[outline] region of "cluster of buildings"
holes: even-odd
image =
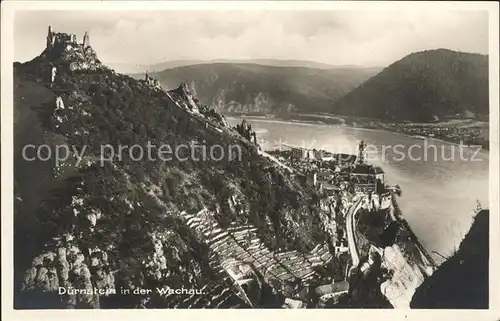
[[[390,129],[407,134],[423,138],[427,137],[434,138],[438,138],[458,143],[463,142],[466,144],[474,144],[475,141],[479,141],[483,137],[488,136],[487,128],[463,126],[465,127],[455,126],[446,127],[425,125],[417,126],[409,126],[406,124],[391,124]]]
[[[381,193],[385,190],[385,176],[384,171],[379,167],[365,163],[365,144],[362,140],[358,147],[358,155],[336,154],[322,150],[299,148],[292,147],[291,150],[274,152],[280,161],[298,170],[298,173],[294,174],[296,178],[305,183],[316,187],[321,191],[327,194],[333,194],[342,190],[348,190],[356,194]]]
[[[333,153],[322,150],[311,149],[301,148],[292,148],[291,152],[291,156],[296,160],[306,160],[329,161],[333,161],[334,159],[334,155]]]
[[[352,195],[368,196],[369,203],[366,207],[379,210],[388,208],[391,203],[391,189],[386,184],[384,171],[380,167],[371,165],[366,163],[366,145],[362,140],[358,146],[358,155],[335,154],[321,150],[298,148],[293,148],[289,150],[272,152],[281,162],[297,170],[293,175],[305,185],[315,187],[323,196],[322,209],[330,213],[334,228],[334,244],[336,259],[339,263],[340,272],[346,279],[342,281],[320,286],[315,290],[317,295],[324,300],[334,299],[349,291],[349,283],[347,279],[349,272],[348,268],[349,263],[340,259],[349,252],[347,236],[344,229],[347,212],[352,206]]]

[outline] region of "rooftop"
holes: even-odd
[[[362,175],[371,175],[384,174],[384,171],[379,167],[371,165],[364,164],[360,164],[355,166],[351,173],[357,175],[355,174]]]
[[[323,296],[324,295],[337,293],[346,292],[349,290],[349,283],[346,281],[342,281],[342,282],[324,285],[322,285],[316,288],[315,291],[319,296]]]

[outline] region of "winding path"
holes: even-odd
[[[361,205],[363,198],[361,198],[357,201],[351,206],[346,216],[346,228],[348,243],[349,251],[352,259],[353,267],[357,267],[360,261],[358,250],[356,245],[354,236],[355,228],[355,223],[354,216],[359,209]]]

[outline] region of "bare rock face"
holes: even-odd
[[[35,280],[37,273],[37,268],[35,267],[33,267],[26,271],[26,273],[24,279],[23,286],[22,290],[30,290],[34,289],[35,285]]]
[[[85,48],[79,46],[75,49],[67,51],[67,60],[71,61],[70,66],[70,70],[74,71],[79,70],[88,70],[95,71],[103,67],[101,63],[98,59],[96,53],[93,48],[89,46]]]
[[[201,104],[193,99],[194,98],[187,83],[183,81],[178,88],[170,91],[170,94],[178,105],[190,112],[197,114],[199,114],[200,110]]]
[[[59,286],[59,279],[57,275],[57,268],[54,266],[50,268],[47,273],[48,283],[48,290],[54,292],[58,290]]]
[[[26,272],[23,285],[23,290],[28,290],[37,288],[44,292],[56,291],[59,285],[59,281],[54,264],[55,262],[55,254],[52,252],[48,252],[34,258],[32,263],[32,267]]]
[[[180,86],[179,87],[180,90],[182,94],[187,96],[191,96],[190,88],[189,87],[187,83],[186,82],[182,82]]]
[[[66,249],[62,247],[58,249],[58,274],[60,277],[61,282],[61,286],[68,286],[69,270],[69,264],[66,258]]]
[[[22,291],[32,291],[57,294],[64,307],[71,308],[80,307],[99,308],[99,294],[95,291],[101,289],[113,293],[115,280],[109,268],[107,254],[99,249],[92,250],[90,255],[85,256],[77,245],[71,244],[73,240],[70,234],[65,236],[67,237],[58,239],[54,252],[48,251],[34,258],[32,263],[32,267],[26,271]],[[75,292],[76,289],[81,292]]]
[[[409,264],[407,260],[403,256],[400,249],[396,244],[391,247],[387,247],[384,251],[382,266],[393,272],[393,277],[385,282],[381,286],[381,291],[395,308],[409,308],[412,297],[415,291],[424,280],[424,276],[417,266]]]
[[[222,114],[218,114],[215,109],[202,104],[200,102],[196,97],[196,92],[194,88],[194,83],[189,84],[183,81],[178,88],[168,91],[169,96],[173,99],[176,104],[190,113],[195,115],[206,119],[224,127],[228,127],[229,126],[226,119]]]

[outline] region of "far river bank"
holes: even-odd
[[[367,131],[388,132],[413,139],[423,140],[467,148],[472,151],[476,151],[479,146],[481,148],[481,152],[489,153],[489,142],[486,144],[467,144],[462,141],[454,139],[448,139],[441,137],[427,136],[411,134],[404,130],[382,124],[381,120],[377,120],[378,125],[364,121],[363,123],[353,122],[352,119],[349,121],[343,118],[335,116],[317,115],[304,114],[303,116],[310,117],[318,117],[323,120],[312,120],[285,118],[274,116],[273,117],[261,115],[224,115],[228,119],[242,119],[255,120],[261,122],[265,122],[301,125],[314,125],[332,127],[338,127],[349,128],[355,130]],[[425,125],[435,127],[442,126],[447,123],[414,124],[417,126]],[[408,124],[407,127],[413,127],[413,124]],[[453,124],[456,126],[456,122]]]

